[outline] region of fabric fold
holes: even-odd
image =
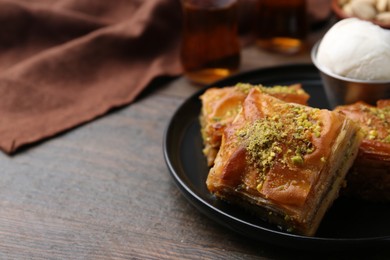
[[[0,149],[9,154],[15,153],[20,147],[40,141],[78,126],[104,114],[114,108],[130,104],[154,79],[163,76],[179,76],[182,72],[179,51],[180,47],[181,17],[180,0],[117,0],[113,1],[97,0],[0,0],[0,77]],[[253,39],[253,31],[256,0],[240,1],[240,38],[243,45],[249,44]],[[325,4],[329,0],[320,1]]]
[[[0,104],[0,148],[7,153],[12,153],[22,146],[44,139],[89,121],[104,114],[112,108],[128,104],[157,76],[175,76],[181,74],[181,68],[178,57],[179,53],[180,9],[179,2],[166,1],[145,1],[126,19],[105,26],[97,22],[82,34],[76,36],[67,41],[48,44],[42,49],[37,48],[34,54],[26,55],[23,59],[11,62],[7,69],[3,62],[3,70],[0,74],[0,97],[6,97]],[[0,10],[0,17],[4,15]],[[80,23],[85,25],[84,20]]]

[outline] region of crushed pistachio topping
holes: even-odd
[[[218,122],[222,120],[222,118],[221,117],[217,117],[215,116],[211,119],[215,122]]]
[[[244,127],[236,132],[239,141],[245,143],[247,154],[247,160],[250,166],[259,171],[259,180],[258,191],[262,186],[262,182],[270,168],[277,162],[287,166],[288,165],[303,166],[305,155],[310,154],[316,149],[312,142],[313,138],[319,138],[321,134],[321,130],[322,122],[318,120],[317,113],[318,109],[313,109],[302,106],[284,103],[283,111],[288,111],[285,113],[281,113],[280,115],[270,116],[257,120],[253,123],[249,123]]]
[[[374,140],[386,143],[390,143],[390,107],[381,108],[371,107],[365,107],[361,109],[366,115],[365,125],[363,131],[366,138],[370,140]]]
[[[244,83],[237,83],[235,86],[237,89],[245,94],[248,94],[249,92],[252,88],[262,86],[260,85],[255,85]]]
[[[251,89],[254,88],[258,88],[261,92],[269,94],[285,93],[288,94],[302,94],[305,92],[301,89],[298,89],[292,88],[289,86],[276,85],[271,87],[264,86],[260,84],[259,85],[255,85],[246,83],[237,83],[235,86],[237,89],[246,94],[248,94]]]

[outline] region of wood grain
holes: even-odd
[[[305,253],[282,249],[243,237],[217,224],[200,213],[183,197],[173,182],[163,159],[162,148],[163,133],[172,114],[185,99],[200,88],[190,84],[183,78],[154,85],[132,105],[117,110],[99,119],[22,151],[11,157],[0,153],[0,259],[289,259],[293,256],[310,256]],[[254,68],[297,62],[310,62],[309,52],[287,57],[263,52],[254,47],[248,47],[243,52],[242,72]]]

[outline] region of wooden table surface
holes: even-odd
[[[61,135],[28,148],[11,157],[0,152],[0,259],[289,259],[293,256],[309,256],[305,253],[277,247],[249,239],[219,225],[196,210],[182,195],[173,182],[163,158],[162,143],[164,130],[171,116],[181,103],[200,88],[190,84],[183,77],[174,80],[157,82],[148,88],[135,103]],[[296,63],[310,63],[309,49],[299,55],[287,56],[268,53],[251,46],[242,51],[242,71],[263,67]],[[310,36],[309,45],[322,35],[320,31]]]

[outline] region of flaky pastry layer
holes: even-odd
[[[200,97],[202,104],[202,109],[200,117],[201,131],[204,144],[204,148],[203,152],[206,156],[209,166],[212,166],[215,158],[220,146],[223,132],[226,126],[230,124],[239,112],[241,110],[242,104],[251,89],[256,88],[263,92],[278,98],[287,102],[292,102],[306,105],[309,96],[302,88],[300,84],[296,84],[288,86],[281,86],[265,87],[261,85],[255,85],[240,83],[232,87],[216,88],[210,88]]]
[[[390,100],[379,100],[376,107],[362,102],[358,102],[354,104],[336,107],[335,111],[342,113],[357,123],[361,127],[364,138],[359,149],[358,156],[350,171],[347,176],[347,185],[343,192],[346,196],[358,198],[371,201],[377,201],[390,202]]]
[[[327,110],[320,110],[297,104],[288,103],[263,93],[254,87],[249,92],[242,105],[242,109],[237,115],[231,124],[224,129],[221,146],[206,182],[208,189],[218,197],[251,209],[265,219],[285,230],[304,235],[314,235],[325,213],[337,196],[347,172],[355,159],[361,140],[359,128],[353,121],[340,114]]]

